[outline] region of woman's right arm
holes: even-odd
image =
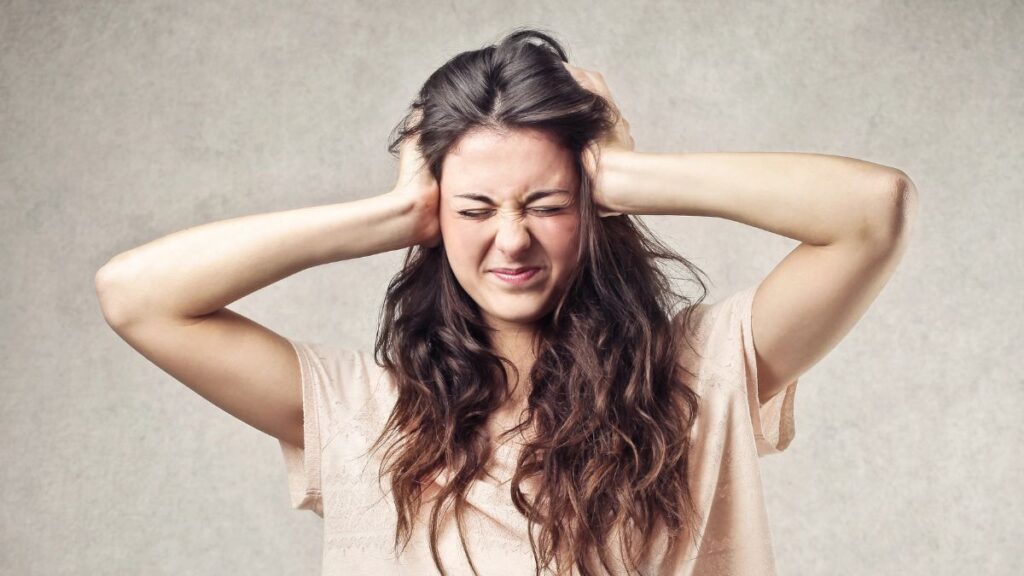
[[[297,446],[303,447],[301,376],[295,352],[284,337],[226,308],[228,304],[301,270],[321,264],[365,256],[436,241],[439,233],[436,220],[436,190],[428,194],[401,187],[381,195],[349,202],[252,215],[204,224],[174,233],[113,257],[96,275],[95,284],[104,317],[113,330],[141,354],[206,399],[255,428]]]

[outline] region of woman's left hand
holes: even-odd
[[[602,185],[602,169],[601,160],[605,152],[615,150],[633,151],[635,147],[634,140],[630,132],[629,122],[625,119],[614,100],[600,72],[582,69],[563,62],[566,68],[582,87],[602,97],[612,106],[616,120],[613,129],[590,145],[583,155],[583,162],[593,184],[593,197],[601,217],[621,215],[609,207]]]

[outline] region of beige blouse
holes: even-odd
[[[684,346],[681,359],[698,377],[692,387],[701,397],[690,456],[690,488],[703,520],[703,536],[696,548],[691,540],[670,547],[661,532],[642,565],[643,575],[747,575],[768,576],[776,573],[758,457],[785,450],[794,437],[794,403],[797,379],[761,407],[758,398],[756,363],[750,325],[755,284],[713,304],[702,303],[693,310],[697,333],[691,340],[699,355]],[[280,440],[287,471],[292,508],[310,510],[324,519],[322,570],[323,575],[425,575],[437,573],[431,558],[425,520],[416,525],[411,542],[400,557],[394,557],[395,510],[386,478],[377,483],[380,454],[362,455],[377,436],[396,401],[396,392],[386,372],[375,364],[372,353],[345,349],[331,344],[291,341],[301,363],[306,451]],[[481,576],[534,574],[534,561],[527,534],[527,522],[512,505],[509,489],[518,443],[512,440],[496,448],[493,479],[479,480],[470,487],[465,525],[470,554]],[[449,513],[440,533],[439,552],[449,575],[472,574],[460,541],[453,516]]]

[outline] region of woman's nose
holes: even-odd
[[[499,215],[498,228],[495,239],[496,247],[512,259],[529,248],[531,239],[525,220],[520,213],[507,213]]]

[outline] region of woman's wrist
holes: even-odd
[[[636,179],[636,166],[642,154],[635,151],[619,148],[609,148],[601,151],[601,156],[595,180],[595,200],[607,209],[620,214],[635,214],[639,207],[630,205],[631,182]]]
[[[431,193],[415,190],[396,188],[391,190],[388,196],[401,207],[401,211],[408,220],[408,233],[402,247],[421,245],[434,245],[440,234],[438,213],[439,209],[439,194],[435,192]]]

